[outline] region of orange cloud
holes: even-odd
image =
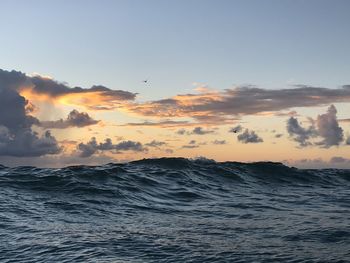
[[[271,90],[257,88],[253,86],[245,86],[221,91],[214,91],[207,89],[200,89],[198,94],[190,94],[178,95],[170,98],[154,101],[142,103],[129,103],[122,106],[129,112],[143,116],[165,118],[182,117],[191,118],[202,123],[207,123],[226,124],[238,119],[245,115],[263,115],[270,116],[282,111],[289,110],[296,107],[309,107],[325,105],[336,102],[350,102],[350,86],[345,86],[335,89],[322,88],[318,87],[300,86],[288,89]]]

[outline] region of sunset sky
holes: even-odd
[[[163,1],[159,0],[139,1],[11,1],[1,0],[0,5],[1,46],[0,56],[0,164],[11,166],[30,165],[45,167],[58,167],[79,164],[92,165],[158,157],[204,157],[220,161],[276,161],[303,168],[318,168],[325,167],[350,168],[350,1],[296,0],[234,1],[210,0]]]

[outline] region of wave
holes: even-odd
[[[52,262],[53,257],[58,262],[177,262],[181,261],[200,262],[274,262],[341,262],[350,258],[348,251],[348,225],[350,170],[329,169],[315,170],[299,169],[272,162],[243,163],[235,162],[217,162],[205,159],[159,158],[116,164],[112,163],[100,166],[72,166],[59,169],[38,168],[26,166],[13,168],[0,166],[0,227],[0,261],[9,262],[13,259],[17,262]]]
[[[153,188],[160,194],[167,190],[171,198],[199,198],[202,194],[198,194],[204,189],[209,193],[214,193],[223,186],[238,187],[266,187],[275,184],[283,184],[293,186],[324,186],[350,184],[350,170],[330,169],[319,170],[313,169],[304,170],[286,166],[281,163],[271,162],[242,163],[236,162],[216,162],[212,160],[202,159],[170,158],[160,158],[158,159],[145,159],[122,164],[109,164],[101,166],[74,166],[58,169],[39,168],[26,166],[11,168],[0,166],[0,181],[3,185],[38,190],[55,190],[65,192],[84,192],[94,194],[111,194],[114,190],[123,191],[123,194],[148,191]],[[177,190],[173,190],[174,184],[179,186]]]

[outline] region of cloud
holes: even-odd
[[[72,110],[68,115],[67,119],[64,120],[62,119],[55,121],[41,121],[38,125],[44,128],[59,129],[63,129],[73,127],[77,127],[79,128],[97,124],[100,121],[94,119],[87,114],[89,113],[81,112],[80,112],[76,110]]]
[[[344,140],[343,129],[339,125],[336,114],[338,113],[334,105],[328,107],[327,113],[319,115],[315,121],[310,118],[311,124],[308,128],[304,128],[301,126],[296,118],[292,117],[287,121],[287,131],[294,141],[298,142],[300,147],[304,147],[313,145],[317,145],[326,148],[333,146],[338,146]],[[314,143],[309,140],[316,137],[320,137],[324,139]]]
[[[171,127],[188,126],[193,125],[194,124],[191,124],[187,121],[178,121],[167,120],[163,121],[155,122],[147,121],[135,123],[128,123],[120,125],[119,126],[138,126],[155,127],[167,128]]]
[[[212,130],[206,130],[201,127],[196,127],[192,130],[191,134],[202,135],[213,133],[215,132]]]
[[[248,129],[244,129],[246,130],[241,134],[237,136],[238,141],[245,144],[250,143],[259,143],[263,142],[263,139],[258,136],[255,132],[256,131],[249,131]]]
[[[348,159],[343,157],[337,156],[335,156],[330,159],[330,163],[350,163],[350,159]]]
[[[316,122],[317,127],[318,135],[324,139],[316,144],[320,145],[324,146],[322,147],[328,148],[332,146],[336,146],[340,144],[344,139],[343,130],[339,125],[337,119],[337,111],[334,105],[331,105],[328,109],[327,113],[318,116]]]
[[[300,85],[287,89],[263,89],[252,86],[243,86],[222,91],[205,91],[198,94],[184,94],[165,99],[141,103],[132,103],[125,105],[126,109],[131,112],[144,116],[163,117],[163,118],[176,117],[191,117],[196,120],[203,123],[213,123],[211,122],[226,124],[231,121],[245,115],[267,114],[271,114],[297,107],[308,107],[324,105],[336,102],[346,102],[350,101],[350,86],[344,86],[340,88],[333,89]],[[295,113],[291,112],[286,114],[295,115]]]
[[[347,144],[345,145],[350,145],[350,136],[348,136],[345,142]]]
[[[158,148],[164,145],[167,145],[167,143],[165,142],[153,140],[151,142],[144,144],[149,147],[153,147]]]
[[[183,145],[182,148],[192,149],[195,148],[199,148],[199,145]]]
[[[19,94],[15,87],[24,81],[25,77],[14,72],[8,72],[5,74],[0,69],[0,155],[5,156],[15,156],[19,157],[34,156],[39,156],[47,154],[58,154],[61,150],[56,140],[48,130],[41,135],[31,129],[32,125],[39,123],[39,120],[29,114],[30,110],[26,109],[28,102],[24,97]]]
[[[30,129],[22,129],[18,130],[14,133],[4,126],[0,126],[0,156],[30,157],[36,156],[40,156],[48,154],[56,154],[60,153],[62,149],[58,145],[57,140],[51,135],[50,131],[46,131],[43,135],[39,137],[38,133],[34,132]]]
[[[189,149],[198,148],[202,145],[206,145],[208,143],[204,142],[199,142],[198,144],[196,140],[190,140],[187,145],[184,145],[180,148],[185,148]]]
[[[186,134],[186,130],[182,128],[183,129],[179,129],[176,133],[179,135],[183,135]]]
[[[212,143],[215,145],[222,145],[227,144],[226,140],[214,140]]]
[[[214,130],[210,129],[205,129],[201,127],[195,127],[193,130],[189,131],[188,131],[184,129],[183,128],[177,131],[176,133],[180,135],[202,135],[211,134],[215,132]]]
[[[146,148],[139,142],[132,141],[128,140],[129,141],[123,141],[116,144],[113,144],[111,139],[110,138],[104,139],[106,140],[102,143],[97,143],[96,138],[92,137],[90,141],[86,143],[81,143],[77,146],[77,150],[80,151],[79,156],[84,158],[89,157],[95,154],[96,153],[103,151],[114,151],[114,153],[119,153],[125,151],[143,152],[147,151],[147,148]]]
[[[307,128],[303,128],[299,123],[297,119],[298,118],[290,117],[287,122],[287,131],[294,141],[298,142],[300,147],[305,147],[313,144],[309,141],[312,137],[317,137],[317,132],[314,126],[315,125],[312,125]]]
[[[192,140],[187,144],[192,145],[196,144],[196,141],[194,140]]]
[[[165,152],[168,154],[172,154],[174,151],[171,149],[165,149]]]
[[[113,90],[101,85],[95,85],[90,88],[70,87],[51,78],[36,75],[30,76],[18,71],[11,71],[11,72],[0,69],[0,85],[6,86],[10,89],[15,90],[28,100],[37,100],[57,102],[64,104],[84,106],[84,107],[95,110],[110,110],[119,107],[121,103],[134,100],[137,94],[131,92],[120,90]]]

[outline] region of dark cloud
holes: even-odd
[[[44,128],[59,129],[63,129],[73,127],[77,127],[79,128],[97,124],[100,121],[94,119],[87,114],[89,113],[81,112],[80,112],[76,110],[72,110],[68,115],[68,116],[65,120],[61,119],[56,121],[41,121],[38,125]]]
[[[78,151],[80,152],[79,156],[84,158],[89,157],[101,151],[114,151],[115,153],[119,153],[125,151],[143,152],[148,150],[139,142],[132,141],[128,140],[129,141],[123,141],[116,144],[113,144],[111,139],[110,138],[104,139],[106,140],[102,143],[97,143],[96,139],[94,136],[89,142],[85,143],[80,143],[77,147]]]
[[[36,156],[40,156],[48,154],[55,154],[60,153],[62,149],[58,145],[57,140],[51,135],[50,131],[46,131],[42,136],[39,136],[38,133],[34,132],[30,129],[23,129],[12,132],[4,126],[0,126],[0,156],[30,157]]]
[[[238,141],[245,144],[250,143],[259,143],[263,142],[263,139],[258,136],[255,132],[256,131],[250,131],[247,129],[245,129],[245,131],[237,136]]]
[[[226,140],[214,140],[212,143],[216,145],[222,145],[227,144]]]
[[[48,130],[41,136],[32,130],[32,125],[39,123],[38,119],[28,114],[29,111],[26,109],[28,102],[24,97],[20,95],[16,89],[20,85],[24,85],[26,82],[26,76],[17,72],[5,72],[0,69],[0,155],[5,156],[27,157],[32,156],[39,156],[47,154],[58,154],[61,150],[56,140]]]
[[[21,72],[15,71],[11,71],[11,72],[0,69],[0,86],[13,90],[24,95],[27,99],[32,97],[39,98],[38,95],[42,96],[42,99],[47,101],[58,99],[62,97],[76,95],[76,97],[68,100],[73,104],[81,105],[91,109],[98,110],[102,109],[103,110],[113,109],[119,106],[119,104],[128,101],[134,100],[137,94],[131,92],[120,90],[112,90],[103,86],[93,86],[90,88],[70,87],[64,83],[57,82],[57,81],[50,78],[39,76],[29,76]]]
[[[137,94],[126,91],[120,90],[112,90],[108,88],[101,85],[95,85],[90,88],[85,89],[80,87],[75,87],[71,88],[65,84],[61,83],[49,78],[44,78],[40,76],[34,76],[32,77],[26,76],[33,85],[31,88],[32,91],[38,94],[42,94],[47,95],[51,97],[57,97],[70,94],[80,94],[95,93],[99,93],[103,95],[112,99],[119,100],[134,100]]]
[[[311,126],[307,128],[303,128],[299,123],[297,119],[298,118],[290,117],[287,122],[287,131],[294,141],[298,142],[300,147],[305,147],[313,144],[309,141],[312,137],[317,137],[317,132],[313,124]]]
[[[334,105],[331,105],[328,109],[327,113],[318,116],[316,122],[317,127],[318,135],[324,139],[316,144],[320,145],[324,146],[322,147],[328,148],[332,146],[336,146],[340,144],[344,139],[343,130],[339,125],[337,119],[337,111]]]
[[[128,110],[144,116],[171,117],[191,117],[205,124],[208,120],[217,120],[217,123],[223,123],[227,124],[226,119],[231,118],[236,118],[240,116],[267,113],[275,113],[297,107],[309,107],[330,104],[336,102],[346,102],[350,101],[350,86],[333,89],[300,85],[293,88],[285,89],[263,89],[252,86],[245,86],[232,89],[227,89],[220,92],[215,92],[209,91],[205,93],[179,95],[167,100],[162,100],[143,103],[127,104]],[[295,115],[293,112],[288,114]]]

